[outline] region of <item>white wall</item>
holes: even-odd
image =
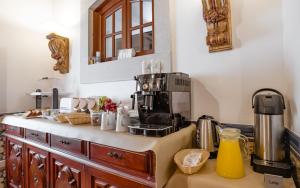
[[[257,89],[264,87],[272,87],[280,90],[284,92],[285,88],[282,71],[283,67],[283,54],[281,12],[281,0],[267,0],[263,1],[257,0],[247,0],[233,1],[232,10],[233,18],[234,50],[220,53],[209,54],[205,41],[206,30],[202,15],[201,1],[197,0],[175,0],[176,20],[174,33],[174,48],[177,54],[174,59],[173,70],[185,72],[191,74],[193,81],[193,118],[195,119],[202,114],[211,114],[215,116],[223,122],[238,123],[253,123],[253,116],[251,106],[251,95]],[[130,95],[135,89],[135,85],[133,81],[125,82],[102,83],[92,84],[80,84],[78,91],[81,96],[106,95],[117,97],[121,99],[128,99]],[[91,1],[85,0],[80,1],[85,5]],[[77,66],[77,62],[72,62],[73,66]],[[71,73],[77,75],[78,71]],[[255,11],[255,18],[253,14]]]
[[[4,49],[0,48],[0,113],[4,113],[6,110],[6,66],[5,53]]]
[[[193,116],[195,120],[200,114],[208,113],[214,115],[223,122],[238,123],[253,123],[253,117],[251,107],[251,95],[257,89],[264,87],[272,87],[286,93],[286,88],[283,73],[283,35],[281,17],[281,0],[246,0],[232,1],[234,50],[220,53],[209,54],[205,41],[206,30],[202,15],[201,0],[174,0],[176,9],[176,23],[173,23],[173,47],[176,51],[173,67],[173,71],[181,71],[191,74],[193,81]],[[25,12],[15,20],[10,20],[9,17],[16,17],[13,11],[6,11],[3,17],[2,8],[4,3],[6,10],[14,10],[12,6],[16,4],[17,0],[9,1],[0,0],[1,6],[0,16],[1,20],[0,28],[6,34],[1,39],[0,50],[5,43],[5,60],[9,60],[7,81],[10,85],[7,90],[11,104],[9,109],[19,109],[26,106],[20,105],[24,99],[27,106],[32,103],[23,94],[32,88],[33,82],[38,78],[47,74],[51,74],[54,61],[50,59],[47,43],[44,39],[44,35],[36,29],[40,19],[44,20],[46,16],[63,26],[63,29],[57,29],[58,33],[70,38],[71,46],[71,73],[64,76],[53,74],[64,80],[64,90],[72,91],[74,96],[80,96],[84,97],[98,95],[106,95],[128,101],[130,95],[136,89],[133,81],[86,84],[80,84],[80,13],[80,8],[94,0],[82,0],[78,1],[66,0],[41,1],[33,0],[25,3],[29,5],[37,4],[37,6],[20,6],[31,13]],[[25,15],[29,15],[27,20],[19,20]],[[14,44],[8,45],[11,37]],[[34,11],[42,11],[47,13],[41,14]],[[31,81],[29,85],[26,80]],[[36,14],[40,16],[31,16]],[[4,17],[6,21],[2,21]]]
[[[290,109],[291,129],[300,134],[300,116],[299,112],[300,106],[300,76],[299,72],[300,68],[300,57],[299,48],[300,40],[299,36],[300,30],[300,23],[298,20],[300,17],[300,13],[299,9],[300,5],[300,0],[289,0],[287,1],[282,1],[283,5],[283,20],[284,52],[284,58],[285,62],[286,78],[288,90],[288,96],[290,103]]]
[[[6,69],[0,71],[6,73],[6,80],[1,79],[1,91],[4,91],[2,82],[6,82],[6,89],[7,101],[5,109],[0,109],[3,111],[10,112],[24,110],[34,106],[34,99],[24,94],[31,91],[36,88],[38,79],[44,76],[51,76],[53,63],[50,57],[50,52],[47,45],[48,41],[44,38],[47,33],[48,21],[52,19],[52,0],[30,0],[26,1],[14,0],[0,0],[0,29],[1,33],[0,38],[0,51],[1,69],[4,64]]]
[[[253,123],[253,115],[251,107],[251,95],[258,89],[265,87],[269,87],[277,89],[284,92],[285,89],[282,71],[283,67],[282,29],[281,16],[281,0],[246,0],[232,1],[233,41],[234,49],[231,51],[209,54],[208,49],[205,43],[206,29],[203,19],[201,1],[197,0],[192,0],[186,1],[180,0],[176,0],[176,48],[177,60],[176,67],[177,71],[187,72],[193,77],[193,111],[194,118],[204,113],[210,113],[218,117],[222,122],[235,123]],[[206,91],[202,91],[204,87]]]

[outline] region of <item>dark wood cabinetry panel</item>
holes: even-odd
[[[82,140],[62,137],[32,130],[17,129],[15,127],[8,129],[11,134],[6,133],[6,155],[7,187],[12,188],[68,188],[146,188],[155,187],[155,176],[154,172],[155,166],[155,155],[152,151],[140,153],[93,143]],[[24,135],[25,132],[25,138],[19,135]]]
[[[26,129],[25,132],[25,138],[26,138],[30,140],[36,141],[41,143],[46,144],[48,143],[48,134],[46,133],[41,132],[33,130]]]
[[[24,135],[24,130],[23,128],[7,125],[5,125],[6,129],[5,127],[5,133],[16,136],[21,137],[25,136]]]
[[[51,176],[52,188],[83,188],[85,183],[85,180],[84,165],[57,155],[53,154],[51,154],[51,160],[50,164],[51,168]]]
[[[25,170],[26,184],[27,188],[48,188],[49,186],[49,156],[48,152],[46,152],[37,148],[35,148],[29,145],[25,145],[26,151],[26,165],[25,163],[26,172]]]
[[[93,167],[87,167],[86,170],[86,187],[91,188],[151,188],[149,187],[144,185],[121,177],[111,174],[106,173],[100,170],[92,168]]]
[[[134,174],[139,175],[143,177],[147,177],[148,179],[154,176],[154,165],[153,161],[154,155],[150,152],[146,152],[142,153],[132,152],[120,149],[110,147],[92,143],[90,145],[90,156],[91,160],[99,163],[106,164],[110,166],[113,166],[119,169],[123,169],[126,172],[130,172]]]
[[[79,155],[86,156],[87,154],[87,142],[82,140],[76,139],[67,138],[55,135],[51,135],[51,147],[55,148],[59,150],[64,150],[64,151]]]
[[[15,188],[19,188],[24,187],[24,175],[23,168],[24,170],[23,157],[23,145],[22,143],[10,138],[7,138],[6,143],[6,160],[7,180],[7,187]]]

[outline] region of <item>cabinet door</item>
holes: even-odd
[[[145,181],[141,183],[138,183],[134,181],[129,180],[125,178],[121,177],[108,173],[102,171],[91,167],[86,167],[86,187],[93,188],[146,188],[155,187],[154,182],[151,182]]]
[[[84,166],[81,164],[62,157],[57,155],[51,154],[51,183],[53,188],[83,188],[85,183],[84,174],[83,169],[84,171]]]
[[[27,187],[30,188],[45,188],[49,187],[49,175],[48,170],[49,172],[49,167],[48,163],[49,163],[48,153],[42,150],[35,148],[31,146],[27,145],[26,148],[26,173]]]
[[[23,187],[24,184],[23,179],[24,181],[23,172],[23,148],[22,143],[17,141],[10,138],[7,138],[6,147],[6,156],[7,176],[7,186],[10,187],[15,188],[19,188]]]

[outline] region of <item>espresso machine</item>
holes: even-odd
[[[179,130],[189,124],[191,116],[191,80],[187,74],[181,73],[159,73],[155,74],[148,74],[140,75],[135,77],[136,83],[136,91],[134,95],[132,95],[133,100],[133,109],[136,105],[139,117],[139,122],[129,126],[129,130],[130,134],[160,137],[164,136]]]
[[[264,88],[257,91],[253,94],[252,99],[252,107],[254,110],[254,117],[255,121],[254,130],[255,148],[254,153],[251,157],[251,165],[253,166],[253,170],[260,173],[277,175],[289,178],[291,175],[291,166],[289,156],[288,145],[288,141],[286,133],[284,126],[284,114],[285,104],[283,95],[279,91],[272,89],[268,88]],[[266,94],[262,94],[263,91]]]

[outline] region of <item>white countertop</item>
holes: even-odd
[[[45,119],[40,118],[36,119],[25,119],[19,116],[10,115],[3,118],[2,123],[5,124],[48,133],[70,138],[74,138],[122,149],[137,152],[153,151],[156,156],[156,183],[158,188],[163,187],[167,181],[174,172],[176,167],[173,161],[173,157],[179,150],[191,147],[193,134],[195,132],[196,126],[192,125],[177,132],[160,138],[152,137],[148,137],[137,135],[132,135],[128,133],[118,133],[114,131],[104,131],[100,130],[100,127],[96,127],[89,125],[80,125],[72,126],[68,124],[62,124]]]
[[[242,178],[238,179],[228,179],[217,175],[216,170],[216,160],[209,159],[206,163],[198,173],[192,175],[188,175],[184,174],[178,169],[170,179],[166,187],[167,188],[225,188],[265,188],[264,183],[264,175],[253,171],[250,165],[250,161],[246,160],[245,165],[246,176]],[[284,178],[284,188],[296,188],[292,178]]]
[[[11,125],[24,128],[57,135],[60,136],[79,139],[96,143],[123,149],[138,152],[143,152],[147,151],[152,150],[155,146],[162,138],[151,137],[147,137],[140,135],[132,135],[126,132],[124,133],[118,133],[114,131],[102,131],[99,126],[95,127],[90,125],[78,125],[74,126],[67,124],[63,124],[45,119],[40,118],[30,119],[25,119],[19,116],[9,115],[11,116],[5,116],[2,121],[3,124]]]

